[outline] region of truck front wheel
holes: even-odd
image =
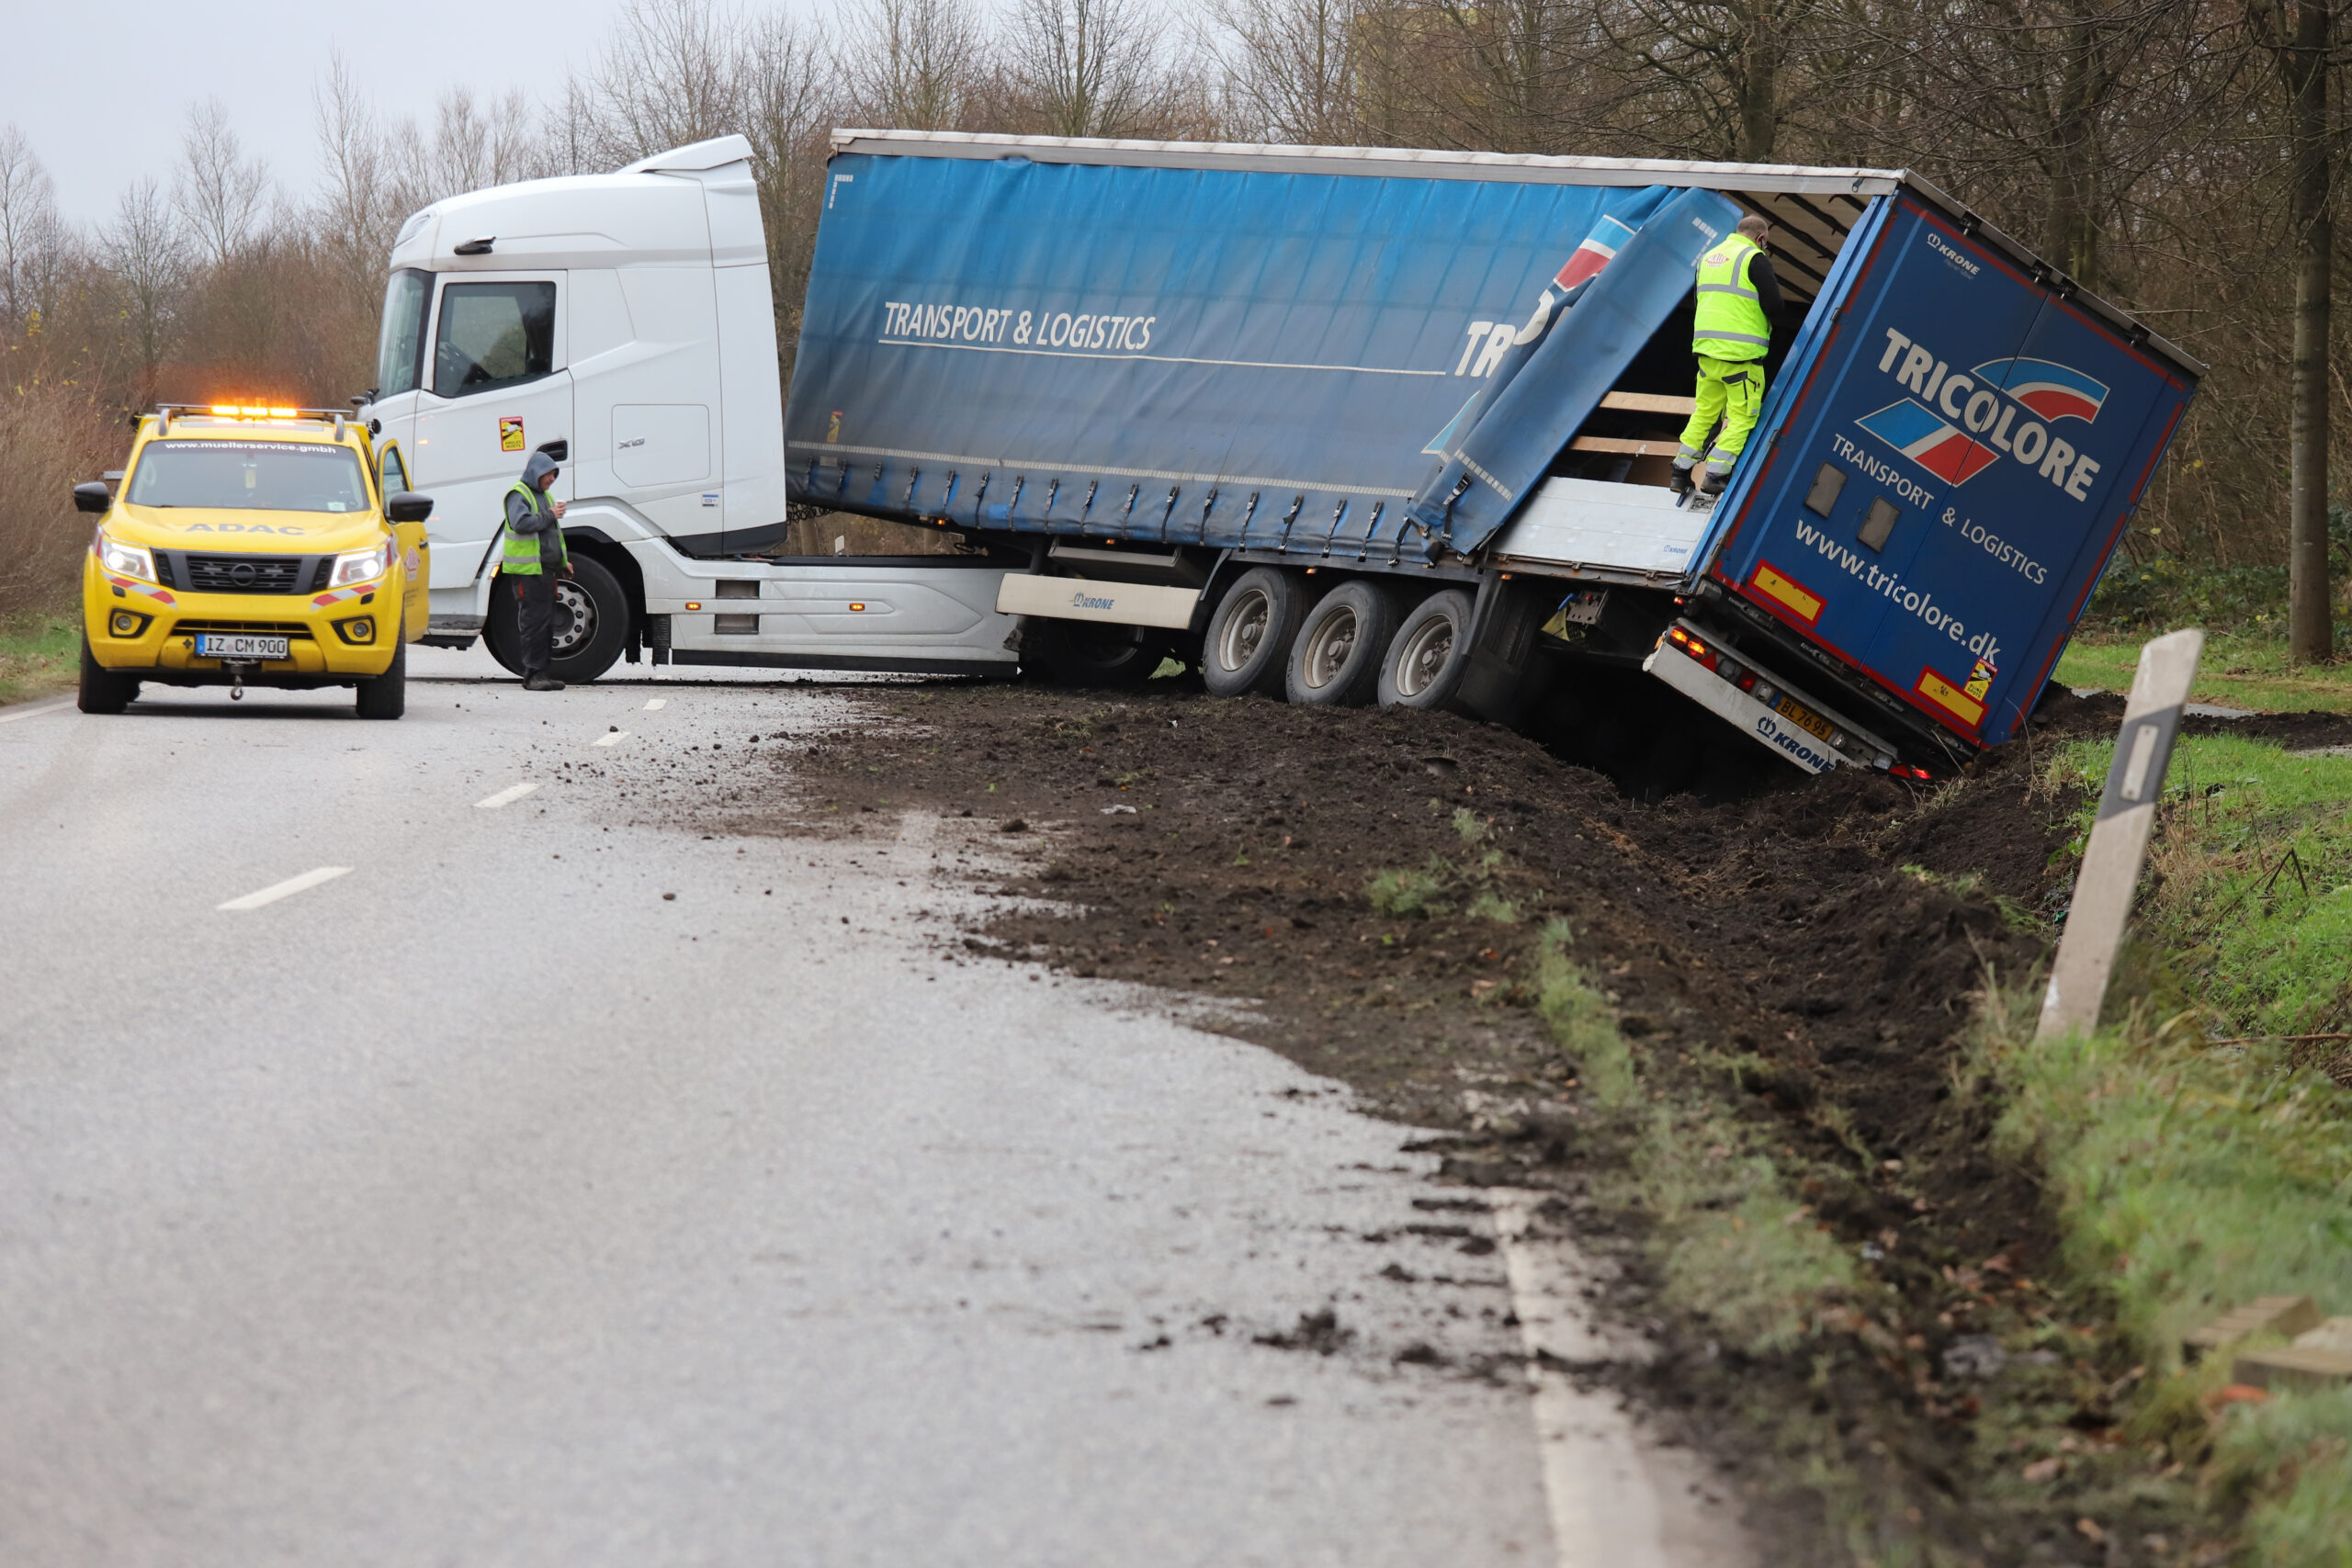
[[[86,714],[121,714],[139,694],[141,682],[135,677],[107,670],[96,662],[85,637],[81,647],[78,710]]]
[[[1252,692],[1273,696],[1283,692],[1289,654],[1307,609],[1309,595],[1300,574],[1285,570],[1258,566],[1244,573],[1226,593],[1212,616],[1205,635],[1202,673],[1207,691],[1217,696],[1238,696]]]
[[[618,660],[626,644],[630,614],[627,596],[614,574],[590,557],[571,556],[572,576],[558,578],[549,674],[568,683],[585,683],[598,679]],[[510,672],[521,671],[519,607],[510,584],[503,577],[493,588],[483,636],[494,659]]]
[[[1468,660],[1468,631],[1474,605],[1470,595],[1456,588],[1435,592],[1405,617],[1387,647],[1378,678],[1377,700],[1381,705],[1441,710],[1450,705],[1458,692]]]

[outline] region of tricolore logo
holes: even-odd
[[[1858,419],[1860,428],[1949,484],[1962,485],[2005,455],[2027,465],[2079,501],[2087,499],[2087,486],[2101,465],[2050,432],[2049,424],[2066,419],[2094,423],[2109,393],[2109,386],[2070,367],[2042,359],[2021,357],[1986,362],[1969,372],[1952,373],[1930,351],[1893,331],[1880,367],[1917,394]]]

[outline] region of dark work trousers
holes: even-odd
[[[539,574],[511,577],[518,597],[521,643],[520,661],[525,678],[547,672],[550,664],[556,600],[556,576],[544,570]]]

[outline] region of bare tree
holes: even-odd
[[[1023,101],[1040,133],[1077,137],[1120,137],[1134,134],[1154,116],[1165,84],[1159,46],[1159,19],[1138,0],[1016,0],[1007,30],[1004,62],[1009,85]]]
[[[2327,534],[2329,478],[2330,355],[2334,243],[2331,205],[2335,141],[2329,118],[2329,92],[2335,17],[2334,0],[2296,0],[2290,17],[2285,0],[2253,0],[2248,9],[2256,35],[2274,59],[2287,109],[2289,225],[2293,247],[2294,286],[2290,431],[2289,544],[2289,657],[2296,662],[2324,662],[2333,657]]]
[[[1196,51],[1216,62],[1222,74],[1227,112],[1237,134],[1254,141],[1347,146],[1366,141],[1359,101],[1369,65],[1363,20],[1383,0],[1210,0],[1193,34]]]
[[[225,265],[248,244],[269,196],[266,165],[261,160],[247,161],[222,101],[213,96],[190,109],[174,194],[175,204],[202,255],[214,265]]]
[[[170,202],[159,182],[151,176],[140,179],[120,195],[115,218],[99,231],[99,252],[120,294],[130,348],[138,367],[139,383],[134,391],[135,401],[143,405],[153,398],[157,373],[170,347],[179,298],[187,280],[188,256],[186,240]]]
[[[746,27],[739,11],[703,0],[629,0],[617,17],[613,34],[588,79],[594,143],[612,165],[741,129],[741,109],[738,58]]]
[[[20,130],[13,124],[0,129],[0,329],[9,333],[37,328],[42,314],[52,304],[72,238],[57,213],[51,179]]]
[[[847,0],[837,36],[837,73],[845,85],[850,112],[862,125],[888,129],[952,130],[961,122],[967,101],[989,71],[989,59],[983,30],[970,0]]]
[[[379,258],[387,253],[409,206],[391,143],[353,77],[339,51],[331,55],[328,75],[313,91],[314,116],[326,184],[319,197],[314,224],[330,250],[352,258]]]

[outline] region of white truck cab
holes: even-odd
[[[463,647],[480,636],[512,663],[514,608],[493,594],[504,494],[535,450],[556,458],[576,576],[561,584],[554,673],[584,681],[646,648],[657,662],[1005,673],[1014,670],[1017,619],[996,612],[1001,577],[1024,564],[1006,556],[774,557],[786,534],[785,445],[772,288],[746,138],[734,134],[668,152],[609,175],[532,181],[452,197],[412,216],[401,229],[391,255],[376,385],[362,413],[411,457],[413,488],[433,495],[429,642]]]

